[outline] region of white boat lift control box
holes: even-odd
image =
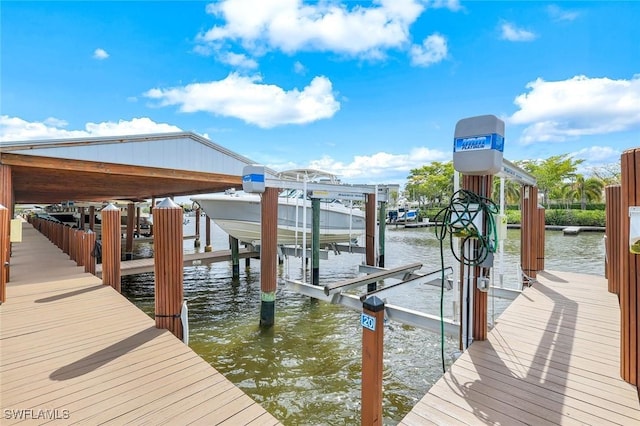
[[[243,168],[243,176],[242,180],[243,184],[243,191],[250,193],[265,193],[265,167],[260,165],[248,165]]]
[[[459,120],[455,126],[454,141],[453,163],[455,170],[466,175],[494,175],[502,169],[505,125],[503,121],[492,115],[483,115]]]

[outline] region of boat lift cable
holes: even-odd
[[[446,372],[444,348],[445,344],[444,323],[444,289],[445,285],[444,264],[444,240],[449,237],[451,252],[457,261],[469,267],[478,266],[488,258],[489,254],[497,251],[497,239],[494,215],[498,214],[498,207],[492,200],[467,190],[459,190],[453,194],[448,205],[439,211],[435,217],[436,226],[435,233],[440,245],[441,279],[440,309],[441,325],[441,356],[443,373]],[[472,257],[459,256],[454,246],[454,237],[462,238],[462,247],[471,243],[471,239],[477,239],[479,248]],[[487,220],[486,233],[476,227],[477,219],[483,219]]]

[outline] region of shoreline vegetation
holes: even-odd
[[[549,227],[561,227],[576,226],[605,228],[606,215],[604,210],[558,209],[545,209],[545,224],[548,229],[553,229]],[[509,209],[505,209],[505,214],[507,217],[507,224],[512,225],[521,225],[521,214],[520,210]],[[435,217],[440,209],[438,208],[421,209],[420,217],[431,218]]]

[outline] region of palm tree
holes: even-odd
[[[571,188],[570,195],[571,200],[579,200],[581,204],[581,209],[585,211],[587,202],[593,203],[602,201],[602,193],[604,186],[604,182],[600,179],[592,177],[585,179],[583,175],[577,173],[573,182],[569,184]]]

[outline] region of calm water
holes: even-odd
[[[300,280],[302,276],[300,259],[290,258],[279,268],[279,285],[277,293],[275,327],[265,331],[258,326],[260,299],[259,260],[252,260],[248,269],[241,260],[241,275],[238,281],[231,280],[231,265],[227,263],[185,268],[184,293],[189,305],[190,327],[190,347],[286,425],[339,425],[360,424],[361,334],[359,312],[303,297],[284,288],[285,278]],[[442,375],[439,334],[388,321],[385,328],[383,398],[385,424],[396,424]],[[604,275],[603,233],[583,233],[577,236],[564,236],[560,231],[546,231],[546,269]],[[423,262],[422,273],[440,269],[440,248],[432,228],[405,229],[388,227],[386,237],[386,268],[417,262]],[[399,289],[387,298],[388,303],[439,315],[440,287],[423,285]],[[324,283],[356,277],[358,264],[364,263],[364,255],[329,253],[329,261],[321,261],[320,280]],[[123,277],[123,293],[145,312],[153,315],[153,274]],[[518,230],[510,230],[505,245],[503,286],[517,288],[520,246]],[[213,249],[228,249],[228,236],[213,225]],[[509,305],[507,301],[489,299],[490,321]],[[444,294],[445,317],[451,317],[456,296],[452,290]],[[445,362],[449,365],[458,342],[448,338],[445,342]],[[137,247],[138,255],[149,255],[152,245],[142,244]],[[194,235],[194,217],[185,227],[185,235]],[[185,252],[195,252],[193,240],[185,240]],[[445,250],[445,266],[454,266],[452,255]],[[201,221],[201,234],[206,229]]]

